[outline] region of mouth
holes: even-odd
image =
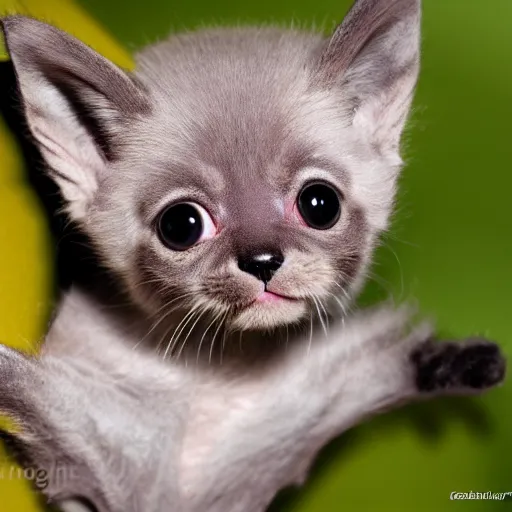
[[[279,294],[280,293],[272,292],[265,289],[254,301],[253,303],[273,303],[285,301],[297,301],[297,299]]]
[[[306,304],[304,300],[299,298],[283,295],[278,292],[269,290],[264,287],[260,292],[253,300],[240,310],[233,321],[234,327],[242,330],[257,329],[266,329],[290,324],[300,320],[306,312]]]

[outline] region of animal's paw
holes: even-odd
[[[460,343],[452,342],[438,342],[429,340],[418,346],[412,353],[411,357],[416,373],[416,386],[420,392],[459,392],[464,393],[477,392],[495,386],[503,381],[506,373],[506,360],[497,345],[484,339],[472,338]]]

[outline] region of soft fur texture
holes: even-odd
[[[70,218],[88,235],[110,278],[98,277],[89,290],[75,288],[64,298],[37,360],[3,347],[0,357],[1,408],[20,422],[21,433],[8,438],[24,462],[43,468],[67,467],[67,478],[51,479],[45,495],[71,510],[83,506],[69,500],[82,497],[101,511],[255,512],[264,510],[281,487],[302,482],[319,448],[369,415],[411,400],[447,393],[475,393],[502,381],[505,364],[495,344],[473,339],[460,344],[433,342],[430,326],[413,327],[409,309],[384,306],[371,311],[346,313],[361,286],[378,237],[387,226],[400,167],[399,144],[419,70],[420,0],[359,0],[329,40],[312,33],[272,28],[213,29],[175,36],[138,54],[136,73],[128,74],[70,36],[44,23],[20,16],[3,19],[4,33],[16,71],[28,125],[65,199]],[[215,232],[187,251],[173,251],[163,245],[155,227],[162,209],[177,201],[197,202],[211,218]],[[305,182],[328,181],[342,196],[342,218],[329,230],[313,230],[300,221],[295,201]],[[281,253],[285,262],[266,284],[238,267],[240,257]],[[257,300],[265,290],[288,298],[271,302]]]

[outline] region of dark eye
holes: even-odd
[[[340,197],[336,190],[328,184],[320,183],[314,183],[305,186],[300,193],[297,201],[298,211],[307,225],[315,229],[322,230],[330,229],[336,224],[340,217],[341,209]]]
[[[160,216],[158,223],[158,233],[162,242],[169,248],[173,250],[180,251],[187,250],[203,239],[212,237],[215,233],[215,227],[211,218],[204,208],[196,204],[190,203],[178,203],[167,208]]]

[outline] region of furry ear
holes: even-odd
[[[353,109],[353,124],[366,131],[371,141],[384,151],[397,151],[401,135],[409,110],[419,71],[421,0],[357,0],[343,22],[338,26],[321,55],[319,63],[319,79],[326,86],[341,86],[343,94],[347,96]]]
[[[128,74],[81,42],[62,31],[45,23],[23,16],[11,16],[1,20],[8,50],[14,66],[24,109],[29,128],[37,142],[53,177],[60,187],[72,218],[79,221],[83,218],[97,188],[99,179],[109,161],[115,158],[111,137],[121,129],[125,120],[148,113],[150,107],[143,91]]]

